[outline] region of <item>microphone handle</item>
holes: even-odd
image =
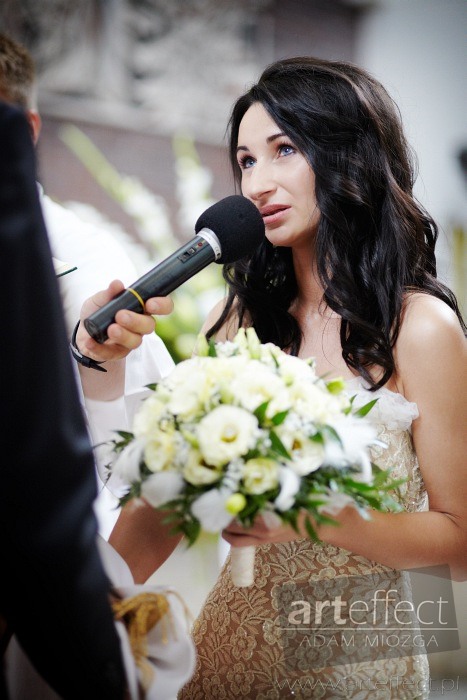
[[[115,320],[116,313],[123,308],[140,313],[144,313],[144,302],[151,297],[168,295],[184,282],[216,259],[216,254],[211,245],[201,234],[197,236],[143,276],[112,300],[84,320],[84,326],[91,337],[99,343],[104,343],[108,338],[107,329]]]

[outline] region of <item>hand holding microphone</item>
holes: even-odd
[[[221,200],[206,210],[199,218],[195,226],[196,236],[155,267],[140,278],[115,298],[84,320],[84,326],[91,337],[99,343],[104,343],[107,338],[107,328],[114,322],[117,311],[124,309],[143,313],[145,300],[157,296],[166,296],[213,261],[220,264],[234,262],[252,252],[263,240],[265,231],[263,219],[254,204],[241,195],[232,195]]]

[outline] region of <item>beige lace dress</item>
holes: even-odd
[[[429,671],[426,652],[408,603],[412,598],[408,573],[397,571],[337,547],[302,539],[287,543],[262,545],[256,548],[254,586],[237,589],[231,582],[229,557],[194,626],[193,632],[198,656],[197,668],[191,680],[179,693],[178,700],[270,700],[278,698],[352,698],[356,700],[405,700],[428,697]],[[411,440],[410,425],[418,415],[417,407],[398,394],[382,389],[375,394],[380,399],[369,415],[378,427],[379,439],[388,446],[374,448],[373,460],[383,468],[393,467],[393,476],[408,478],[398,497],[407,511],[426,510],[426,494]],[[357,379],[348,383],[349,394],[356,395],[355,405],[362,404],[375,397]],[[394,607],[406,616],[394,621]]]

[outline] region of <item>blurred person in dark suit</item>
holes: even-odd
[[[107,228],[86,222],[73,211],[55,201],[45,193],[41,185],[37,183],[39,198],[53,257],[77,269],[58,278],[68,340],[72,339],[75,328],[77,350],[85,357],[85,364],[74,363],[80,399],[93,445],[101,445],[114,438],[115,429],[129,429],[134,411],[143,396],[148,393],[146,385],[158,380],[172,370],[174,363],[163,342],[154,331],[155,322],[150,314],[166,314],[171,312],[173,305],[169,297],[147,299],[144,314],[121,310],[108,330],[109,340],[100,345],[90,337],[82,323],[77,326],[78,321],[88,316],[133,282],[138,276],[135,266],[124,249]],[[29,135],[36,146],[41,133],[41,118],[37,106],[37,84],[34,60],[27,48],[7,35],[0,33],[0,99],[23,109],[29,124]],[[101,484],[98,498],[94,506],[98,517],[100,533],[107,539],[118,516],[118,500]],[[103,467],[107,461],[107,452],[102,448],[94,454]],[[87,358],[95,362],[89,365]]]
[[[0,102],[0,281],[3,298],[0,307],[0,325],[4,332],[0,349],[0,421],[2,460],[0,475],[0,554],[2,565],[0,584],[0,652],[4,650],[13,632],[37,670],[62,697],[99,700],[125,698],[126,684],[119,640],[114,624],[109,599],[109,584],[96,547],[97,522],[93,510],[96,488],[93,456],[81,409],[66,339],[65,324],[46,231],[37,193],[34,150],[24,115],[13,107]],[[3,693],[6,692],[1,668]]]

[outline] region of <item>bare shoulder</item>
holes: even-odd
[[[220,342],[233,338],[238,328],[238,322],[235,313],[235,307],[233,307],[222,327],[216,332],[216,340]],[[208,314],[200,332],[205,334],[220,318],[225,308],[227,301],[227,297],[225,297],[214,306]]]
[[[441,300],[425,293],[414,293],[407,296],[403,311],[400,331],[395,348],[395,356],[399,376],[406,390],[410,393],[410,387],[416,383],[420,388],[420,382],[430,382],[431,377],[442,374],[461,377],[465,380],[467,365],[467,345],[463,330],[455,312]]]
[[[420,293],[413,293],[408,295],[404,303],[400,333],[399,338],[402,343],[408,344],[415,343],[419,345],[421,341],[428,342],[435,345],[457,341],[465,345],[465,337],[456,313],[442,300],[428,294]]]

